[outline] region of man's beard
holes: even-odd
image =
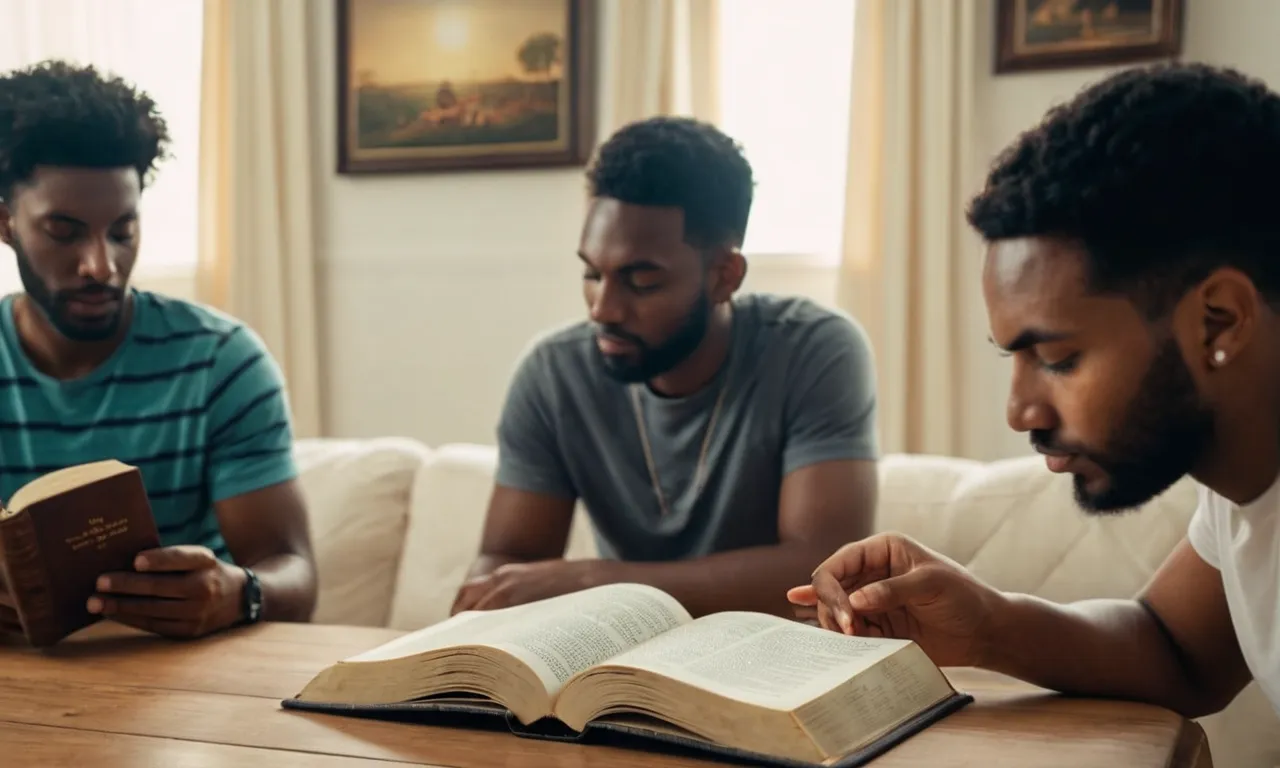
[[[24,290],[31,302],[37,306],[57,331],[70,340],[87,342],[106,340],[118,332],[125,306],[123,289],[96,283],[75,290],[51,291],[47,285],[34,271],[20,242],[15,238],[10,245],[16,254],[18,271]],[[86,296],[117,301],[117,310],[106,317],[79,320],[71,314],[67,305],[73,299]]]
[[[649,380],[673,369],[689,357],[701,343],[708,330],[712,308],[707,296],[702,292],[677,331],[659,346],[651,347],[637,337],[613,326],[600,326],[599,332],[634,344],[637,351],[634,356],[607,355],[594,346],[605,370],[612,378],[625,383],[635,383]]]
[[[1212,439],[1214,430],[1213,414],[1200,397],[1176,342],[1170,339],[1156,355],[1144,376],[1137,395],[1113,432],[1105,451],[1095,453],[1055,444],[1050,433],[1042,430],[1032,431],[1031,438],[1033,444],[1077,454],[1096,464],[1106,475],[1106,488],[1090,492],[1084,476],[1074,475],[1075,500],[1086,511],[1096,514],[1120,512],[1138,507],[1165,491],[1193,468]]]

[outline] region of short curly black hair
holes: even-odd
[[[1084,89],[1072,101],[1050,110],[1041,123],[1022,136],[995,161],[982,191],[969,203],[967,220],[988,241],[1031,236],[1053,236],[1080,244],[1087,254],[1089,287],[1094,291],[1127,295],[1151,318],[1163,316],[1184,293],[1218,267],[1231,266],[1247,274],[1270,305],[1280,304],[1280,96],[1235,70],[1179,62],[1128,69]]]
[[[587,174],[591,196],[612,198],[629,204],[681,208],[684,213],[686,242],[701,250],[722,246],[740,247],[744,240],[754,193],[753,171],[737,142],[709,123],[685,117],[659,116],[630,123],[613,134],[600,148]]]
[[[144,185],[149,181],[157,163],[168,157],[169,130],[153,99],[118,77],[105,75],[92,66],[78,66],[61,60],[50,60],[0,75],[0,197],[11,199],[15,186],[29,181],[38,165],[103,168],[134,167]]]

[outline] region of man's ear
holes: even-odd
[[[1250,278],[1236,269],[1224,268],[1215,271],[1200,284],[1194,295],[1196,302],[1195,311],[1199,314],[1202,327],[1200,352],[1205,365],[1210,369],[1220,369],[1242,355],[1256,333],[1263,308],[1263,299]]]
[[[722,303],[730,300],[734,294],[739,290],[745,278],[747,271],[746,259],[737,247],[724,247],[715,256],[712,268],[716,278],[713,284],[710,298],[713,303]]]

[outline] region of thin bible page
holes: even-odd
[[[727,697],[771,709],[790,711],[826,692],[904,646],[906,641],[871,639],[850,637],[769,615],[749,613],[721,613],[704,617],[609,662],[654,672]]]
[[[462,645],[481,645],[505,651],[528,665],[537,675],[548,692],[553,695],[575,673],[629,649],[691,620],[689,614],[675,599],[658,590],[642,585],[616,583],[507,609],[463,612],[432,626],[407,635],[347,660],[351,663],[386,660]]]
[[[530,605],[519,621],[485,639],[486,644],[510,653],[523,661],[536,672],[549,693],[553,695],[575,674],[624,652],[691,621],[691,617],[678,601],[661,591],[645,586],[630,584],[619,584],[595,588],[561,598]]]
[[[827,754],[844,754],[852,751],[902,721],[928,708],[951,689],[940,669],[928,661],[920,649],[914,649],[913,655],[898,654],[881,662],[858,678],[855,684],[842,687],[819,703],[801,707],[799,718],[803,727]]]

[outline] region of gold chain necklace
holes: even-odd
[[[653,489],[658,499],[661,509],[661,513],[664,518],[670,516],[670,509],[663,493],[645,426],[640,397],[640,385],[631,385],[631,400]],[[706,429],[700,450],[695,473],[695,499],[701,492],[705,481],[706,461],[714,427],[725,400],[728,389],[728,371],[722,385]]]

